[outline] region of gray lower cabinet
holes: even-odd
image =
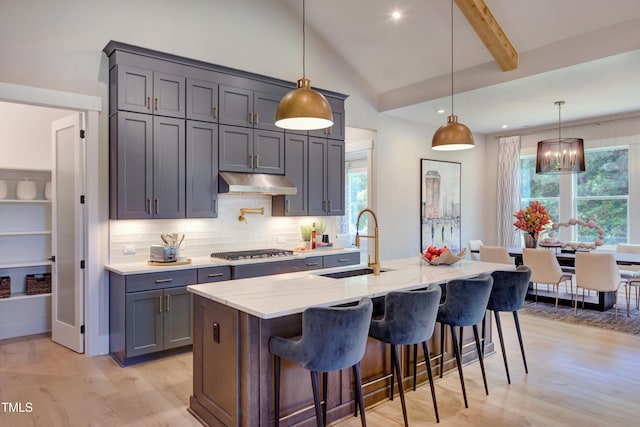
[[[218,125],[213,123],[187,121],[186,138],[186,217],[195,218],[213,218],[218,216]]]
[[[309,136],[308,180],[308,215],[314,216],[331,215],[345,215],[345,183],[344,170],[345,150],[344,141]]]
[[[179,119],[119,111],[110,118],[111,157],[110,174],[110,217],[115,219],[180,218],[185,216],[185,121]]]
[[[178,348],[188,348],[192,343],[192,294],[186,290],[186,285],[196,283],[196,269],[128,275],[124,276],[111,272],[110,277],[110,308],[110,353],[120,364],[125,365],[148,359]]]
[[[318,269],[358,264],[360,261],[360,252],[352,253],[307,257],[301,259],[277,261],[273,261],[232,266],[232,279],[239,279],[263,276]]]
[[[225,125],[220,125],[219,136],[219,171],[276,174],[284,174],[284,163],[285,159],[284,144],[284,133],[280,131],[272,131]]]
[[[335,254],[331,255],[327,255],[323,257],[323,268],[330,268],[358,264],[360,263],[360,252],[350,252],[352,253]]]

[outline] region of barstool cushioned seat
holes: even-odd
[[[508,383],[511,384],[499,312],[512,312],[514,319],[524,365],[526,374],[528,370],[519,321],[517,311],[523,306],[532,272],[529,267],[521,265],[517,267],[515,271],[495,271],[492,273],[493,281],[493,285],[490,297],[488,302],[487,309],[493,311],[496,322]]]
[[[301,366],[311,372],[312,384],[318,425],[326,425],[326,373],[352,367],[356,378],[356,392],[361,411],[362,422],[365,426],[364,411],[359,372],[359,363],[364,354],[372,315],[372,301],[366,297],[361,299],[357,305],[336,307],[312,307],[305,310],[302,316],[302,335],[295,338],[271,337],[269,344],[270,352],[275,355],[275,410],[276,425],[279,425],[279,382],[280,358],[284,358]],[[324,384],[323,391],[323,414],[319,413],[321,408],[318,394],[317,373],[322,371]]]
[[[398,386],[400,394],[405,425],[408,427],[408,423],[402,378],[398,354],[398,345],[406,345],[422,343],[428,373],[436,419],[439,423],[439,418],[431,369],[427,340],[432,336],[442,290],[439,285],[434,285],[425,290],[388,293],[385,298],[385,308],[384,317],[380,319],[372,319],[368,335],[374,338],[391,345],[391,359],[392,365],[391,394],[393,398],[393,374],[394,368],[398,378]]]

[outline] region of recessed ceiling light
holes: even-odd
[[[507,124],[504,124],[500,126],[502,127],[500,128],[505,129],[509,127]]]
[[[441,114],[445,113],[445,110],[441,108],[435,111],[439,114]]]
[[[391,14],[392,19],[396,21],[400,20],[402,17],[402,13],[398,10],[393,10]]]

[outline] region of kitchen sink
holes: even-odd
[[[360,268],[360,269],[344,271],[329,273],[324,274],[320,274],[320,276],[338,279],[351,277],[360,276],[371,274],[373,274],[373,268]],[[381,273],[387,270],[380,270]]]

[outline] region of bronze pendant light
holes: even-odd
[[[299,130],[308,130],[323,129],[333,125],[333,117],[331,108],[326,98],[318,92],[311,89],[310,80],[306,78],[305,61],[305,46],[306,42],[305,35],[305,20],[306,14],[305,5],[305,1],[303,0],[303,77],[297,81],[297,88],[287,93],[280,102],[276,114],[276,118],[275,125],[284,129]]]
[[[450,151],[474,148],[474,141],[473,136],[469,128],[463,124],[458,122],[457,116],[453,114],[453,99],[454,93],[453,76],[454,72],[453,61],[453,0],[451,0],[451,115],[448,116],[448,121],[436,131],[432,139],[432,149],[440,151]]]
[[[562,101],[556,101],[555,103],[558,107],[558,138],[544,140],[538,142],[536,159],[536,173],[543,174],[580,173],[585,171],[585,163],[583,139],[579,138],[562,138],[561,129],[561,107],[566,102]]]

